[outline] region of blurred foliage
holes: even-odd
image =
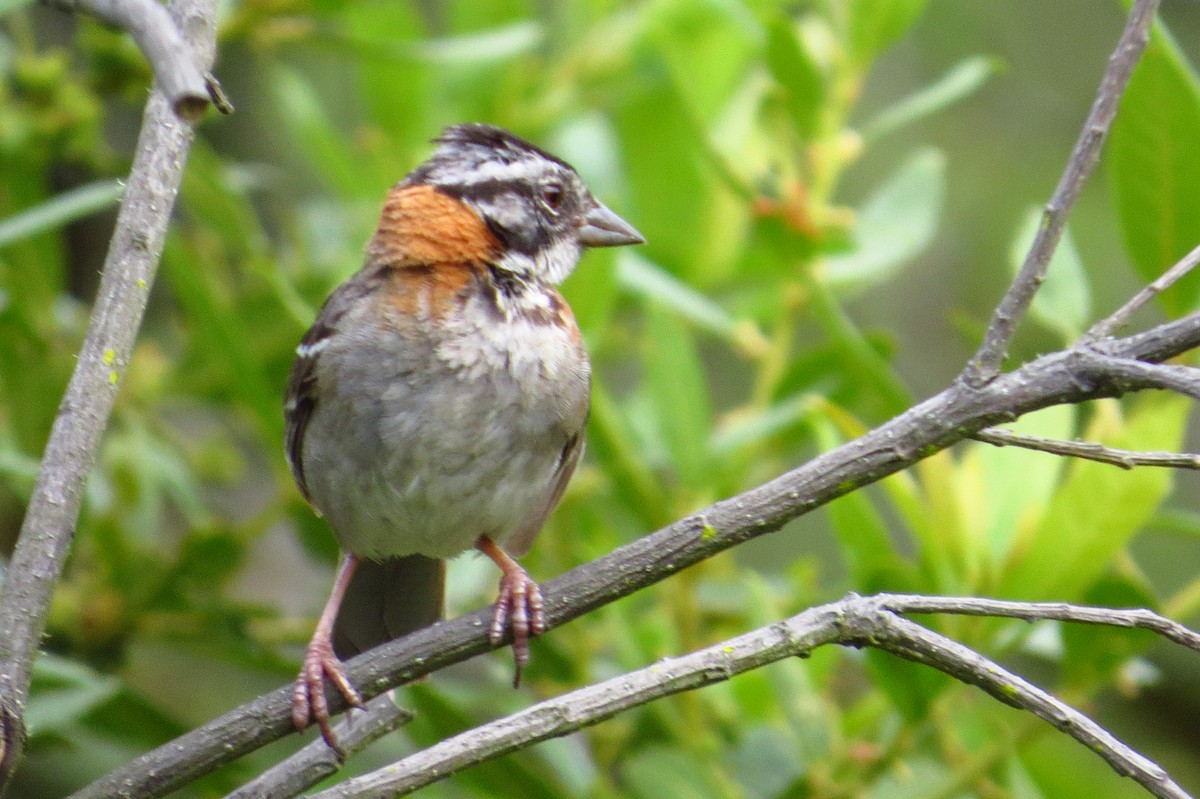
[[[476,119],[505,126],[574,162],[596,192],[648,237],[639,250],[590,252],[564,287],[592,351],[597,373],[588,457],[528,560],[533,575],[549,578],[690,511],[756,484],[889,418],[962,366],[1032,228],[1028,210],[1048,194],[1121,21],[1120,3],[1012,4],[1010,34],[1028,48],[1014,55],[961,33],[992,10],[916,0],[590,0],[571,3],[301,0],[223,2],[219,73],[240,112],[201,126],[146,324],[98,463],[29,704],[30,750],[17,796],[55,796],[291,677],[330,579],[334,541],[294,490],[281,453],[281,394],[294,347],[327,292],[357,268],[383,193],[429,151],[428,140],[445,124]],[[723,639],[848,591],[898,590],[1161,607],[1186,620],[1200,609],[1200,584],[1162,562],[1195,563],[1200,517],[1170,497],[1179,477],[966,443],[737,553],[715,559],[538,639],[524,689],[504,691],[510,665],[501,654],[436,675],[403,693],[418,720],[350,765],[359,770],[545,697]],[[427,792],[438,797],[1116,797],[1140,795],[1094,756],[1038,722],[935,673],[884,655],[828,650],[625,714],[579,735],[467,771]],[[86,20],[7,2],[0,35],[0,540],[10,549],[54,411],[75,359],[150,74],[128,38]],[[1016,360],[1063,345],[1128,286],[1157,274],[1200,238],[1195,191],[1200,94],[1189,58],[1160,28],[1129,90],[1107,154],[1110,180],[1087,196],[1013,355]],[[1199,755],[1190,722],[1145,736],[1131,718],[1195,718],[1197,663],[1160,675],[1151,639],[1137,633],[949,618],[927,622],[1102,714],[1197,788]],[[1098,54],[1077,82],[1040,72],[1038,88],[1069,93],[1056,135],[1040,136],[1038,113],[1019,120],[1021,168],[1000,167],[1009,116],[985,102],[1039,45],[1027,21],[1044,12],[1094,18],[1095,26],[1043,25]],[[1182,448],[1189,404],[1178,397],[1145,396],[1042,411],[1015,423],[1019,431],[1149,450]],[[469,556],[452,565],[451,612],[490,602],[496,574]],[[293,738],[241,762],[181,795],[217,796],[297,744]],[[988,234],[967,259],[947,226],[973,213]],[[1195,282],[1166,294],[1158,312],[1177,315],[1196,307]],[[974,168],[980,177],[966,188],[954,177]]]

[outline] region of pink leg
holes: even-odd
[[[475,546],[487,556],[501,569],[502,573],[489,637],[494,645],[503,641],[506,629],[511,625],[513,639],[512,644],[515,664],[514,687],[519,685],[522,669],[529,661],[529,638],[546,630],[542,595],[538,586],[520,565],[487,536],[481,536]]]
[[[350,705],[362,708],[364,703],[345,673],[343,663],[334,655],[331,637],[335,620],[358,561],[356,556],[348,554],[342,558],[331,592],[306,651],[302,667],[295,684],[292,699],[293,722],[298,730],[302,730],[312,721],[316,722],[326,743],[340,755],[344,755],[333,733],[325,691],[325,677],[328,676]]]

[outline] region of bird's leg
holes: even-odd
[[[294,687],[292,698],[292,720],[298,730],[302,730],[312,721],[316,722],[326,743],[340,756],[344,756],[333,733],[325,690],[325,677],[328,676],[350,705],[361,708],[365,706],[359,694],[346,675],[343,664],[334,653],[332,643],[332,632],[339,609],[358,562],[358,558],[350,553],[342,557],[331,592],[306,651],[302,667]]]
[[[502,571],[489,638],[494,645],[503,641],[506,629],[511,625],[513,638],[512,643],[515,664],[514,687],[519,685],[522,669],[529,661],[529,640],[531,636],[539,634],[546,629],[542,596],[539,588],[523,567],[487,536],[481,536],[476,543],[476,547],[493,561]]]

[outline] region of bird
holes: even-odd
[[[497,646],[511,628],[515,686],[529,660],[529,638],[546,630],[543,602],[538,585],[515,559],[525,554],[564,492],[583,451],[590,400],[590,366],[578,325],[558,286],[574,269],[585,248],[644,244],[641,233],[595,198],[570,164],[504,129],[480,122],[448,126],[435,140],[433,154],[388,191],[361,269],[332,291],[296,350],[284,404],[286,454],[296,485],[315,512],[327,519],[342,552],[331,591],[304,655],[292,696],[293,723],[300,731],[315,721],[328,745],[340,754],[324,690],[327,677],[353,707],[364,704],[342,665],[344,659],[442,619],[446,559],[475,548],[493,561],[502,572],[488,637]]]

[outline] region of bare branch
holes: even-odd
[[[53,425],[0,600],[0,787],[10,777],[23,746],[23,708],[29,687],[32,665],[43,630],[51,593],[57,582],[72,539],[87,475],[92,466],[124,371],[128,364],[158,263],[193,132],[190,125],[180,123],[161,92],[153,92],[147,105],[133,167],[122,201],[86,338]],[[171,11],[194,36],[193,49],[209,60],[214,54],[215,6],[214,0],[177,0]]]
[[[1174,782],[1163,768],[1127,746],[1100,725],[1060,700],[967,647],[930,631],[908,620],[897,618],[889,620],[876,616],[867,616],[865,620],[878,625],[862,643],[932,667],[982,689],[1001,702],[1032,713],[1073,738],[1103,758],[1118,775],[1132,778],[1153,795],[1162,799],[1191,799],[1190,795]]]
[[[1200,634],[1174,621],[1147,609],[1137,608],[1126,609],[1083,606],[1054,602],[1025,602],[975,597],[947,597],[884,593],[871,598],[886,609],[903,614],[942,614],[1014,618],[1030,622],[1051,620],[1093,625],[1149,630],[1174,643],[1200,653]]]
[[[974,440],[1000,447],[1015,446],[1062,456],[1091,460],[1129,470],[1137,466],[1149,466],[1190,469],[1200,469],[1200,455],[1188,453],[1156,452],[1142,452],[1109,447],[1095,442],[1066,441],[1016,432],[1000,428],[990,428],[971,435]]]
[[[303,748],[228,795],[225,799],[290,799],[339,770],[342,765],[334,751],[318,736]],[[341,722],[333,726],[338,743],[348,755],[359,752],[378,739],[409,722],[413,717],[412,713],[396,705],[391,692],[386,692],[368,702],[365,710],[354,710]]]
[[[1090,718],[971,649],[898,616],[898,612],[940,612],[1014,617],[1029,620],[1048,618],[1183,632],[1194,648],[1200,645],[1200,636],[1150,612],[987,600],[886,595],[868,598],[851,595],[840,601],[808,610],[792,618],[683,657],[665,659],[649,667],[539,703],[523,711],[455,736],[370,774],[355,778],[313,795],[312,799],[359,799],[405,795],[470,766],[600,722],[623,711],[672,694],[703,687],[783,658],[808,656],[816,647],[832,643],[857,647],[875,647],[931,667],[980,688],[1002,702],[1035,714],[1100,755],[1119,774],[1130,777],[1160,799],[1187,799],[1187,795],[1161,767],[1126,746]]]
[[[86,11],[111,25],[129,32],[151,65],[159,89],[166,97],[179,118],[188,122],[198,122],[211,100],[222,113],[229,113],[233,110],[209,70],[212,60],[212,53],[201,55],[186,42],[182,30],[185,26],[177,24],[164,6],[154,0],[42,0],[46,4],[69,11]]]
[[[1092,343],[1110,335],[1118,328],[1123,325],[1139,310],[1147,303],[1193,270],[1200,262],[1200,246],[1197,246],[1156,280],[1141,290],[1124,305],[1108,317],[1098,322],[1089,329],[1081,339],[1081,343]]]
[[[1054,193],[1043,213],[1038,232],[1019,272],[995,311],[981,345],[959,377],[966,385],[978,388],[997,377],[1016,327],[1024,316],[1036,292],[1044,280],[1052,255],[1058,244],[1068,216],[1099,158],[1101,147],[1115,117],[1120,98],[1148,42],[1150,28],[1160,0],[1136,0],[1115,50],[1111,56],[1093,105]]]

